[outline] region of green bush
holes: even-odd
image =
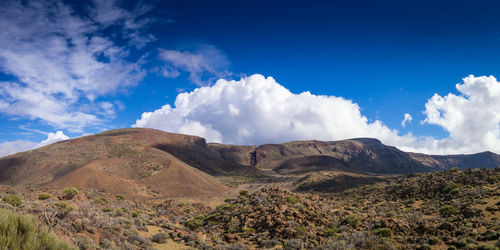
[[[242,190],[238,193],[242,196],[245,196],[249,193],[248,190]]]
[[[288,202],[292,204],[295,204],[300,202],[301,201],[299,197],[294,195],[291,195],[287,197]]]
[[[336,227],[332,227],[334,228],[327,227],[329,228],[326,228],[325,232],[326,236],[331,237],[329,236],[334,236],[338,233],[339,229]]]
[[[75,188],[64,188],[63,191],[63,198],[66,199],[70,200],[71,199],[78,194],[78,190]]]
[[[391,229],[389,228],[378,228],[374,230],[373,229],[373,233],[376,235],[383,237],[391,237],[392,233]]]
[[[55,208],[58,212],[58,216],[59,218],[63,218],[67,216],[68,214],[74,210],[74,208],[66,203],[61,201],[59,202],[55,202],[57,203],[52,204],[53,208]]]
[[[23,215],[7,210],[0,210],[0,249],[12,249],[35,250],[39,249],[56,250],[76,249],[60,239],[54,234],[49,232],[45,226],[41,226],[35,217],[28,215]]]
[[[43,194],[39,194],[38,199],[41,200],[46,200],[51,198],[52,196],[51,194],[47,193],[41,193]]]
[[[441,215],[442,216],[447,217],[458,213],[458,209],[453,206],[449,205],[445,205],[440,208],[439,211]]]
[[[2,201],[5,203],[9,204],[13,206],[18,207],[23,203],[22,199],[18,196],[13,194],[7,194],[3,196]]]
[[[102,208],[101,211],[104,212],[111,212],[114,210],[112,208],[106,207],[104,208]]]
[[[459,185],[455,183],[451,183],[453,184],[450,184],[443,188],[443,192],[446,193],[451,193],[452,190],[460,188],[459,187]]]
[[[498,250],[498,247],[492,246],[494,245],[483,244],[478,246],[477,245],[476,249],[481,250]]]
[[[108,201],[103,197],[98,197],[93,200],[102,205],[104,205],[108,203]]]
[[[498,211],[499,209],[497,206],[493,205],[492,206],[488,206],[486,207],[486,211],[495,212],[493,211]]]
[[[349,226],[355,227],[361,224],[361,220],[358,216],[354,215],[348,215],[342,220],[342,224],[345,225],[351,225]]]
[[[455,188],[451,190],[448,192],[452,195],[456,195],[460,193],[460,190],[457,188]]]
[[[186,222],[186,227],[193,231],[197,229],[202,226],[204,221],[204,217],[201,215],[199,215],[191,219]]]
[[[118,194],[119,195],[115,195],[115,196],[117,199],[122,201],[125,200],[125,196]]]
[[[432,236],[434,237],[430,237],[428,240],[428,243],[431,245],[436,245],[440,242],[440,238],[436,236]]]

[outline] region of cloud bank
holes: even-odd
[[[494,77],[466,77],[463,84],[457,84],[457,89],[463,94],[459,96],[453,94],[443,97],[436,95],[427,102],[425,112],[426,116],[425,123],[438,125],[450,132],[450,137],[439,140],[432,137],[416,137],[410,133],[401,136],[397,130],[390,129],[380,121],[369,122],[367,118],[361,114],[360,107],[355,103],[342,97],[315,95],[308,92],[294,94],[271,78],[256,74],[238,81],[219,80],[212,86],[198,88],[191,92],[182,93],[178,95],[173,106],[168,104],[155,111],[143,113],[133,126],[154,128],[170,132],[198,135],[204,137],[209,141],[234,144],[255,145],[267,143],[276,143],[297,140],[337,140],[360,137],[370,137],[379,139],[386,144],[396,146],[405,151],[420,152],[434,154],[471,153],[488,150],[499,152],[500,144],[499,128],[500,116],[500,85]],[[411,116],[406,114],[402,126],[411,120]]]
[[[20,152],[31,150],[36,148],[44,146],[60,141],[70,139],[69,137],[65,135],[62,131],[56,131],[56,133],[48,133],[47,139],[42,141],[38,143],[26,140],[7,141],[7,142],[0,143],[0,157],[6,156]]]
[[[500,84],[495,77],[491,76],[488,77],[484,76],[476,77],[471,75],[463,79],[463,84],[456,84],[459,95],[451,93],[445,96],[441,96],[436,93],[425,105],[425,109],[424,113],[426,117],[423,123],[437,125],[443,128],[449,133],[449,137],[442,140],[436,141],[434,147],[441,150],[445,153],[466,153],[484,151],[489,150],[500,154]]]
[[[330,96],[319,96],[306,92],[295,94],[276,82],[273,78],[260,75],[255,75],[236,81],[219,80],[213,86],[200,88],[188,93],[182,93],[177,96],[174,108],[167,104],[156,111],[143,113],[141,118],[132,126],[155,128],[166,131],[198,135],[205,137],[209,141],[236,144],[256,144],[284,142],[294,140],[314,139],[321,140],[336,140],[357,137],[370,137],[381,138],[388,142],[394,142],[398,140],[406,140],[406,138],[397,136],[397,131],[389,129],[379,121],[370,123],[366,117],[361,114],[359,106],[351,101],[340,97]]]
[[[61,1],[53,0],[20,2],[7,0],[0,4],[1,13],[0,18],[0,71],[7,76],[0,84],[0,112],[12,116],[40,120],[55,127],[80,132],[87,126],[98,124],[108,117],[100,115],[114,108],[100,102],[99,97],[108,95],[135,85],[142,79],[145,73],[140,66],[140,60],[128,60],[130,46],[140,47],[155,38],[143,33],[143,29],[151,21],[143,16],[149,10],[141,5],[131,11],[120,8],[115,1],[96,0],[81,9],[89,9],[88,13],[76,13],[73,8]],[[110,37],[119,37],[128,44],[118,46]],[[104,112],[102,106],[106,106]]]

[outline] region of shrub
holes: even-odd
[[[456,195],[460,193],[460,190],[457,188],[453,188],[455,189],[452,189],[448,192],[452,195]]]
[[[54,234],[49,232],[45,226],[41,226],[37,219],[35,217],[28,215],[24,215],[7,210],[0,210],[0,249],[18,249],[35,250],[39,249],[58,250],[75,249],[60,239]]]
[[[256,233],[256,230],[254,228],[248,227],[244,227],[246,228],[243,228],[242,232],[239,233],[239,236],[245,238],[251,235]]]
[[[104,212],[111,212],[114,210],[112,208],[106,207],[104,208],[102,208],[101,211]]]
[[[21,198],[19,196],[12,194],[7,194],[3,196],[2,200],[3,202],[11,205],[15,207],[19,207],[23,202]]]
[[[64,202],[60,201],[61,202],[57,202],[52,205],[58,212],[58,217],[62,219],[62,218],[66,217],[69,213],[73,211],[74,209],[73,207]]]
[[[455,183],[451,183],[453,184],[450,184],[443,188],[443,192],[446,193],[451,193],[452,190],[460,188],[459,187],[459,185]]]
[[[153,242],[161,244],[166,243],[168,238],[168,234],[164,233],[165,232],[162,232],[158,233],[154,235],[153,236],[151,240]]]
[[[122,201],[125,200],[125,196],[118,194],[119,195],[115,195],[115,196],[117,199]]]
[[[63,199],[66,199],[70,200],[71,199],[78,194],[78,190],[75,188],[64,188],[63,191]]]
[[[39,194],[38,199],[41,200],[46,200],[51,198],[52,196],[51,194],[47,193],[41,193],[43,194]]]
[[[197,229],[203,225],[204,217],[201,215],[197,215],[197,216],[191,219],[186,222],[186,227],[193,231]]]
[[[243,232],[250,233],[255,233],[256,231],[254,228],[246,227],[243,229]]]
[[[498,207],[493,205],[494,206],[490,206],[486,207],[486,211],[495,212],[493,211],[497,211],[500,209]]]
[[[103,197],[98,197],[93,200],[102,205],[104,205],[108,203],[108,201]]]
[[[245,196],[248,194],[248,190],[241,190],[239,193],[240,195]]]
[[[353,227],[355,227],[361,224],[361,220],[358,216],[354,215],[348,215],[342,220],[342,224],[345,225],[349,225]]]
[[[288,202],[292,204],[295,204],[300,202],[301,201],[299,197],[294,195],[291,195],[287,197]]]
[[[392,233],[391,229],[389,228],[378,228],[374,230],[373,229],[373,233],[376,235],[383,237],[391,237]]]
[[[477,248],[475,249],[482,250],[496,250],[499,248],[492,245],[484,244],[481,245],[477,246]]]
[[[440,208],[439,211],[442,216],[447,217],[458,213],[458,209],[453,206],[449,205],[445,205]]]
[[[432,236],[434,237],[431,237],[428,239],[428,243],[431,245],[436,245],[440,242],[440,238],[435,236]]]
[[[332,227],[334,228],[327,227],[329,228],[326,228],[325,232],[326,236],[335,236],[339,230],[337,227]]]

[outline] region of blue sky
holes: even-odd
[[[406,150],[430,153],[470,153],[488,150],[497,152],[500,145],[500,93],[500,84],[494,79],[479,76],[498,76],[500,47],[500,3],[495,1],[162,1],[145,4],[123,1],[75,1],[7,1],[1,4],[0,27],[4,27],[0,40],[4,45],[0,52],[0,149],[5,154],[38,146],[51,135],[54,140],[70,138],[120,127],[151,127],[171,132],[196,134],[217,142],[241,144],[274,143],[297,139],[313,139],[332,140],[363,136],[375,137]],[[180,93],[190,103],[181,109],[173,104]],[[256,104],[237,102],[250,92]],[[287,114],[269,111],[263,105],[285,108]],[[349,114],[344,124],[334,118],[344,111]],[[244,109],[251,119],[240,125]],[[307,90],[316,97],[311,98],[298,96]],[[218,79],[228,79],[217,88],[213,86]],[[191,92],[200,87],[207,89],[205,94]],[[147,118],[141,115],[155,110],[159,111]],[[413,119],[402,125],[406,113]],[[320,96],[343,99],[325,101]],[[269,120],[270,116],[281,117],[279,121]],[[458,90],[456,84],[463,85],[463,91]],[[478,123],[478,116],[488,121]],[[275,131],[271,136],[262,130]],[[257,73],[264,78],[251,78]],[[474,75],[468,82],[462,79]]]

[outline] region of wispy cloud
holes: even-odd
[[[406,124],[410,123],[413,119],[411,115],[407,113],[404,114],[404,118],[401,122],[401,126],[404,128],[406,125]]]
[[[129,60],[129,45],[140,47],[154,38],[144,32],[144,27],[152,21],[143,16],[149,9],[143,6],[136,7],[132,12],[119,7],[116,1],[97,0],[88,6],[88,13],[75,13],[71,7],[60,1],[47,0],[22,2],[18,1],[3,1],[0,6],[0,72],[12,76],[15,80],[0,82],[0,112],[16,117],[23,117],[31,119],[38,119],[57,128],[61,128],[80,133],[85,127],[101,123],[106,117],[101,114],[110,114],[110,106],[95,101],[100,97],[134,86],[144,77],[145,73],[141,66],[141,61]],[[115,43],[110,36],[118,36],[127,41],[127,45],[122,46]],[[94,106],[101,111],[87,112],[83,107]],[[114,26],[113,31],[102,32],[110,26]]]
[[[194,83],[200,86],[209,84],[213,82],[217,79],[223,78],[231,75],[232,74],[228,69],[230,64],[226,56],[217,48],[211,45],[202,45],[193,52],[189,51],[170,50],[160,49],[159,52],[159,58],[167,64],[163,67],[161,72],[164,77],[171,78],[177,78],[180,74],[179,70],[187,72],[189,75],[189,80]]]

